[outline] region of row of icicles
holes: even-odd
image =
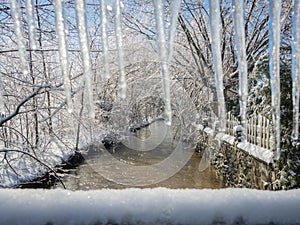
[[[270,58],[269,69],[271,81],[272,107],[272,113],[274,128],[274,134],[275,140],[274,147],[275,149],[274,160],[279,160],[280,156],[280,144],[281,140],[280,131],[280,48],[280,26],[281,0],[270,0],[269,5],[269,52]],[[244,8],[244,0],[232,0],[232,10],[234,23],[235,41],[238,54],[239,84],[240,111],[241,123],[243,130],[243,135],[247,134],[247,117],[248,79],[247,61],[245,39]],[[221,56],[221,31],[220,26],[221,22],[220,17],[220,4],[218,0],[211,0],[209,3],[211,38],[214,65],[216,89],[217,93],[220,125],[220,131],[225,133],[226,125],[226,114],[224,94],[222,61]],[[292,54],[292,70],[293,92],[293,124],[292,139],[297,142],[299,139],[299,124],[300,68],[300,9],[300,5],[299,0],[294,0],[293,4],[293,31]]]
[[[171,21],[168,33],[166,33],[163,7],[164,9],[163,1],[158,1],[154,0],[153,2],[156,21],[157,35],[157,43],[160,59],[162,81],[166,106],[167,123],[171,124],[171,118],[170,83],[168,63],[172,56],[172,51],[176,28],[177,21],[177,17],[180,7],[181,0],[174,0],[171,5]],[[118,96],[122,99],[126,99],[126,81],[124,67],[124,59],[122,33],[122,9],[124,6],[120,0],[115,0],[113,7],[106,4],[106,0],[100,0],[101,16],[101,31],[102,35],[101,40],[104,62],[103,80],[110,77],[108,53],[107,20],[107,11],[114,11],[115,25],[116,43],[118,55],[119,77],[119,92]],[[80,48],[83,62],[84,78],[85,88],[88,100],[87,107],[90,118],[94,118],[95,114],[93,95],[92,68],[87,29],[86,6],[85,1],[81,0],[75,0],[77,21],[80,44]],[[67,40],[64,13],[64,0],[55,0],[56,29],[58,44],[60,64],[60,68],[64,79],[64,86],[67,106],[70,113],[73,111],[71,83],[68,70],[69,66]],[[23,74],[29,74],[29,64],[27,61],[25,40],[23,36],[20,6],[18,0],[10,0],[11,4],[11,12],[14,22],[14,30],[17,38],[17,42]],[[34,9],[32,0],[26,0],[26,14],[28,23],[29,41],[29,49],[36,50],[35,24]],[[1,92],[0,107],[4,108],[3,94]]]
[[[177,18],[180,8],[181,0],[174,0],[171,5],[171,22],[167,33],[165,28],[164,7],[163,0],[153,0],[155,18],[156,22],[157,36],[157,46],[160,58],[162,83],[165,101],[165,111],[167,123],[171,124],[172,113],[171,108],[170,80],[168,64],[172,57],[173,46],[177,22]],[[280,22],[281,0],[271,0],[269,4],[269,18],[270,39],[269,43],[270,65],[273,117],[275,141],[275,152],[274,159],[278,160],[280,156],[280,63],[279,55],[280,45]],[[245,135],[247,119],[246,116],[247,108],[248,86],[244,21],[244,0],[232,0],[232,9],[234,24],[236,47],[238,54],[239,82],[240,108],[241,123]],[[115,14],[115,25],[116,43],[118,54],[119,74],[119,97],[123,99],[126,98],[126,80],[124,68],[124,56],[122,38],[122,7],[124,7],[120,0],[115,0],[114,7],[109,7],[104,0],[100,0],[101,8],[101,19],[102,47],[104,63],[103,79],[108,79],[110,75],[108,57],[107,16],[107,10],[113,10]],[[218,101],[220,127],[220,131],[224,132],[226,127],[225,108],[222,61],[221,57],[220,10],[220,5],[219,0],[209,1],[211,41],[214,65],[216,90]],[[92,70],[87,29],[86,12],[85,0],[75,0],[81,53],[83,61],[85,88],[88,100],[87,106],[90,118],[94,118],[95,114],[93,95]],[[299,136],[299,119],[300,53],[300,45],[298,44],[300,37],[300,7],[299,0],[294,0],[293,27],[292,60],[293,102],[293,139],[298,140]],[[68,55],[67,40],[65,31],[64,6],[64,1],[60,0],[55,0],[56,24],[56,29],[58,42],[60,62],[60,67],[64,80],[66,100],[69,112],[73,111],[71,85],[68,70],[69,66]],[[20,59],[24,74],[28,73],[28,64],[26,54],[25,40],[22,33],[22,27],[20,7],[18,0],[11,0],[11,13],[13,17],[15,33],[17,37],[17,42]],[[29,29],[29,45],[32,50],[36,50],[35,35],[35,21],[32,0],[26,0],[26,13]],[[4,108],[3,93],[0,93],[0,107]]]

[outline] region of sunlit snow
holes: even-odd
[[[80,191],[72,192],[65,190],[0,190],[0,225],[22,225],[59,224],[97,224],[300,224],[300,218],[299,210],[300,206],[300,190],[281,191],[277,192],[244,189],[200,190],[192,189],[172,190],[164,188],[159,188],[155,189],[135,189],[113,190],[106,189],[95,191]]]

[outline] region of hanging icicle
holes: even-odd
[[[119,97],[123,99],[127,98],[126,97],[126,89],[127,87],[125,75],[124,62],[123,42],[122,41],[122,18],[121,5],[120,0],[116,0],[115,3],[115,29],[117,46],[119,65],[119,70],[120,74],[119,81]]]
[[[224,95],[223,72],[222,66],[221,51],[221,32],[220,34],[221,29],[220,24],[221,26],[220,13],[220,5],[219,0],[215,0],[213,1],[209,1],[210,28],[211,32],[211,44],[212,52],[214,67],[215,80],[216,90],[218,102],[218,117],[220,122],[219,125],[219,129],[221,132],[225,132],[226,128],[226,112]]]
[[[11,12],[14,22],[14,28],[17,39],[18,50],[19,52],[22,70],[24,75],[27,75],[29,72],[28,64],[26,58],[26,51],[25,40],[22,33],[21,14],[20,10],[20,6],[18,0],[11,0]]]
[[[105,0],[101,0],[101,22],[102,40],[102,44],[104,63],[104,74],[103,78],[107,80],[110,76],[109,65],[109,57],[108,46],[107,29],[107,20],[106,9],[106,5]]]
[[[35,26],[34,11],[33,4],[33,0],[26,0],[26,9],[27,19],[29,35],[29,45],[32,50],[36,50],[37,47],[36,43]]]
[[[5,107],[4,96],[3,98],[4,94],[3,81],[2,77],[2,73],[0,71],[0,120],[3,113],[4,115],[5,113]]]
[[[91,62],[89,45],[87,29],[85,9],[85,1],[81,0],[77,0],[75,1],[76,7],[77,21],[78,25],[80,42],[81,51],[83,62],[84,67],[85,89],[87,90],[88,100],[88,108],[89,116],[92,120],[95,116],[95,113],[93,97],[93,93],[92,76],[93,73],[92,70]]]
[[[300,28],[299,30],[300,24],[300,4],[299,0],[294,0],[293,29],[292,55],[292,70],[293,92],[293,126],[292,139],[295,141],[299,141],[299,112],[300,90]]]
[[[232,3],[234,23],[235,39],[238,55],[239,80],[239,93],[240,109],[240,113],[241,121],[243,128],[243,135],[246,140],[247,134],[247,109],[248,87],[248,80],[247,76],[248,72],[247,65],[247,61],[245,41],[245,36],[244,13],[244,0],[233,0]]]
[[[171,126],[172,120],[171,100],[170,87],[170,81],[168,63],[168,52],[167,50],[168,46],[166,42],[166,37],[164,27],[163,1],[159,0],[153,0],[154,7],[155,11],[155,15],[157,32],[157,40],[159,52],[161,68],[161,72],[162,80],[164,95],[165,105],[166,123]]]
[[[174,0],[171,6],[171,20],[169,32],[169,44],[168,48],[169,52],[168,57],[168,61],[169,63],[172,58],[173,53],[173,49],[175,34],[177,25],[178,15],[180,8],[181,0]]]
[[[274,159],[279,161],[280,155],[280,144],[281,140],[280,131],[280,57],[279,59],[280,53],[280,20],[281,4],[281,0],[270,0],[269,22],[270,38],[269,42],[269,47],[270,61],[269,66],[271,83],[272,105],[273,110],[272,111],[273,122],[274,124],[275,150]]]
[[[61,70],[64,80],[64,84],[66,99],[68,111],[70,114],[73,110],[71,91],[71,84],[68,71],[69,67],[66,36],[65,31],[64,14],[63,9],[64,11],[63,5],[63,1],[61,0],[56,0],[55,4],[56,20],[56,27],[58,42],[59,51],[60,65]]]

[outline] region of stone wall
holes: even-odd
[[[216,138],[215,134],[201,130],[198,141],[197,150],[203,153],[203,157],[206,157],[216,169],[218,176],[224,181],[225,185],[229,187],[250,188],[266,190],[274,190],[279,189],[280,181],[280,175],[277,163],[268,163],[255,157],[245,150],[237,147],[237,141],[235,137],[229,136],[232,138]]]

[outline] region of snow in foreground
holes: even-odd
[[[300,190],[281,191],[275,192],[244,189],[232,189],[210,190],[207,189],[197,190],[186,189],[182,190],[174,190],[163,188],[158,188],[154,189],[133,189],[115,190],[77,191],[73,192],[65,190],[12,190],[4,189],[0,190],[0,225],[9,225],[20,224],[24,225],[59,224],[105,224],[107,223],[126,224],[220,224],[224,223],[229,224],[300,224]]]

